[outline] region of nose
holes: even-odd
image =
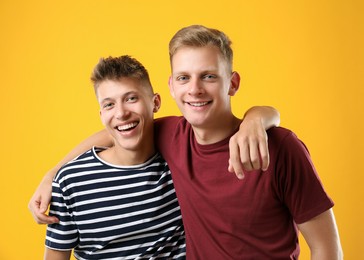
[[[128,118],[130,114],[130,112],[125,104],[118,104],[115,110],[115,115],[116,119],[120,120],[124,120]]]
[[[197,96],[203,94],[204,90],[202,83],[199,79],[191,79],[189,83],[189,87],[188,91],[189,95],[192,95]]]

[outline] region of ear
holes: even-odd
[[[229,93],[227,93],[231,96],[234,96],[238,90],[240,85],[240,76],[237,72],[233,72],[231,76],[230,85]]]
[[[161,98],[159,94],[157,93],[155,93],[153,99],[154,106],[153,108],[153,112],[155,113],[159,111],[161,104]]]
[[[175,98],[173,85],[172,80],[172,76],[170,76],[168,82],[168,84],[171,96],[174,98]]]

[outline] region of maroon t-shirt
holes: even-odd
[[[197,143],[190,124],[182,117],[168,117],[156,120],[156,143],[159,150],[168,163],[170,168],[181,210],[186,233],[187,253],[187,259],[217,260],[226,259],[295,259],[299,256],[298,233],[296,223],[303,223],[331,208],[333,203],[324,190],[305,146],[291,131],[279,127],[268,130],[268,138],[270,158],[270,166],[266,172],[256,171],[247,174],[244,180],[238,180],[235,174],[228,172],[229,146],[229,137],[217,143],[208,145],[201,145]]]

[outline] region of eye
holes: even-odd
[[[215,75],[211,74],[207,74],[203,76],[203,79],[210,80],[214,80],[218,77]]]
[[[102,106],[103,109],[109,109],[113,107],[114,105],[114,103],[110,102],[106,103],[105,102]]]
[[[189,79],[186,75],[181,75],[177,77],[176,80],[179,81],[185,81]]]
[[[138,100],[138,96],[130,96],[126,98],[126,102],[129,103],[133,103],[137,101]]]

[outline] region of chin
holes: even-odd
[[[200,127],[206,125],[206,121],[205,120],[197,119],[192,119],[186,118],[187,121],[194,127]]]

